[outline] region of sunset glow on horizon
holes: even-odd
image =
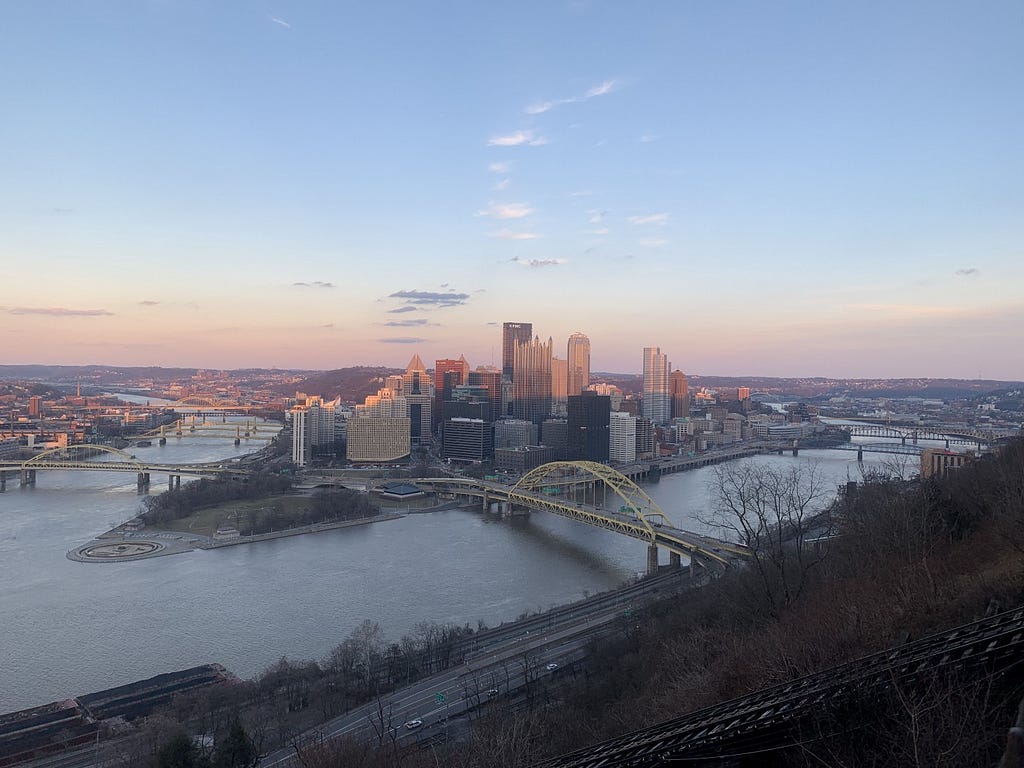
[[[524,321],[562,350],[572,331],[588,334],[594,371],[638,372],[643,346],[661,346],[678,370],[709,375],[974,378],[1024,380],[1024,51],[1018,2],[788,5],[653,2],[638,7],[585,0],[505,6],[400,4],[137,2],[58,4],[44,0],[6,8],[0,63],[7,115],[0,123],[0,261],[6,278],[0,300],[0,363],[331,369],[354,365],[404,366],[415,352],[427,363],[464,354],[472,365],[501,364],[501,322]]]

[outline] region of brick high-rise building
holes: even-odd
[[[432,417],[432,429],[436,432],[439,424],[445,417],[443,411],[443,405],[445,401],[450,399],[451,389],[458,385],[467,383],[469,372],[469,365],[463,355],[458,359],[441,359],[435,360],[433,389],[434,387],[434,397]]]
[[[687,378],[683,372],[677,370],[670,373],[671,418],[680,418],[689,416],[689,402],[688,383]]]

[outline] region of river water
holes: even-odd
[[[466,509],[413,515],[397,520],[251,544],[122,563],[77,563],[64,554],[137,513],[141,504],[134,474],[40,471],[35,488],[19,488],[16,478],[0,496],[0,713],[87,693],[168,671],[217,661],[239,676],[250,677],[283,655],[293,659],[321,659],[365,618],[379,622],[387,641],[396,640],[422,621],[495,624],[620,585],[646,566],[646,544],[543,513],[508,521]],[[670,475],[645,488],[680,528],[701,529],[694,516],[710,507],[708,484],[711,468]],[[183,439],[132,451],[140,457],[193,462],[219,460],[239,453],[230,440]],[[854,454],[837,451],[805,451],[800,458],[772,455],[743,460],[786,464],[814,459],[835,484],[861,477]],[[153,492],[166,487],[166,477],[152,476]]]

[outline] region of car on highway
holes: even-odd
[[[545,669],[548,671],[553,671],[559,668],[559,664],[554,662],[551,662],[546,665]]]
[[[493,697],[498,695],[500,691],[496,688],[492,688],[487,691],[487,696],[489,697]]]
[[[404,726],[406,729],[411,730],[417,729],[423,725],[423,721],[420,719],[415,719],[405,722]]]

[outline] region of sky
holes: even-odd
[[[1024,8],[1018,0],[979,2],[805,2],[540,0],[516,3],[338,2],[334,0],[35,0],[4,4],[0,38],[0,362],[326,369],[362,364],[404,366],[416,352],[426,361],[465,354],[471,365],[501,363],[501,322],[528,322],[561,350],[574,330],[590,336],[593,370],[639,372],[644,346],[660,346],[677,370],[708,375],[1024,378]]]

